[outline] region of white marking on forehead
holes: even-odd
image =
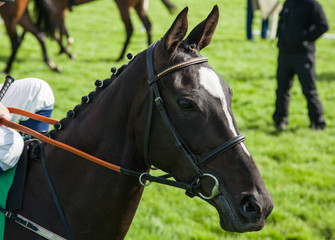
[[[229,112],[225,94],[224,93],[218,77],[216,73],[211,69],[203,67],[202,66],[199,70],[200,78],[200,83],[212,96],[220,99],[223,110],[228,121],[229,127],[229,128],[233,133],[235,137],[237,133],[237,132],[234,126],[232,117]]]
[[[216,73],[211,69],[204,67],[199,68],[200,84],[214,97],[216,97],[220,99],[222,107],[228,122],[229,128],[232,132],[234,136],[237,136],[237,131],[233,123],[233,119],[228,109],[228,106],[225,94],[220,83],[220,80]],[[250,154],[247,149],[244,143],[240,143],[244,151],[250,156]]]

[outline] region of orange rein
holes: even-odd
[[[121,172],[120,166],[115,165],[111,163],[105,161],[89,154],[75,148],[60,142],[50,138],[35,131],[29,128],[16,123],[14,123],[5,119],[0,119],[0,123],[8,127],[16,130],[30,135],[42,141],[70,152],[100,165],[117,172]],[[23,116],[53,125],[59,121],[39,115],[15,108],[9,108],[10,113],[17,114]]]

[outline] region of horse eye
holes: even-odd
[[[178,104],[181,109],[186,110],[190,110],[194,109],[194,105],[192,101],[187,99],[180,99],[179,101],[178,99]]]

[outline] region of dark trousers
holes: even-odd
[[[252,27],[253,15],[253,11],[252,7],[251,0],[248,0],[247,5],[247,23],[246,27],[247,33],[247,39],[252,40],[253,40]],[[261,36],[264,40],[267,36],[267,33],[269,20],[267,19],[263,20],[262,21],[262,27],[261,32]]]
[[[308,114],[311,122],[318,124],[319,123],[324,123],[325,121],[323,118],[323,108],[318,96],[315,82],[316,78],[315,71],[315,58],[314,53],[298,54],[289,54],[279,51],[278,59],[277,78],[277,83],[275,111],[273,115],[273,119],[277,124],[281,122],[288,123],[288,112],[290,97],[290,93],[289,91],[292,86],[293,82],[293,78],[295,74],[297,74],[302,87],[302,91],[307,100]]]

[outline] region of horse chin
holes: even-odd
[[[245,222],[240,219],[232,208],[226,198],[221,194],[216,197],[213,200],[214,203],[212,203],[217,210],[219,214],[220,218],[220,225],[222,229],[226,231],[242,233],[246,232],[257,231],[261,230],[264,226],[265,225],[265,221],[258,221],[254,223],[249,222]]]

